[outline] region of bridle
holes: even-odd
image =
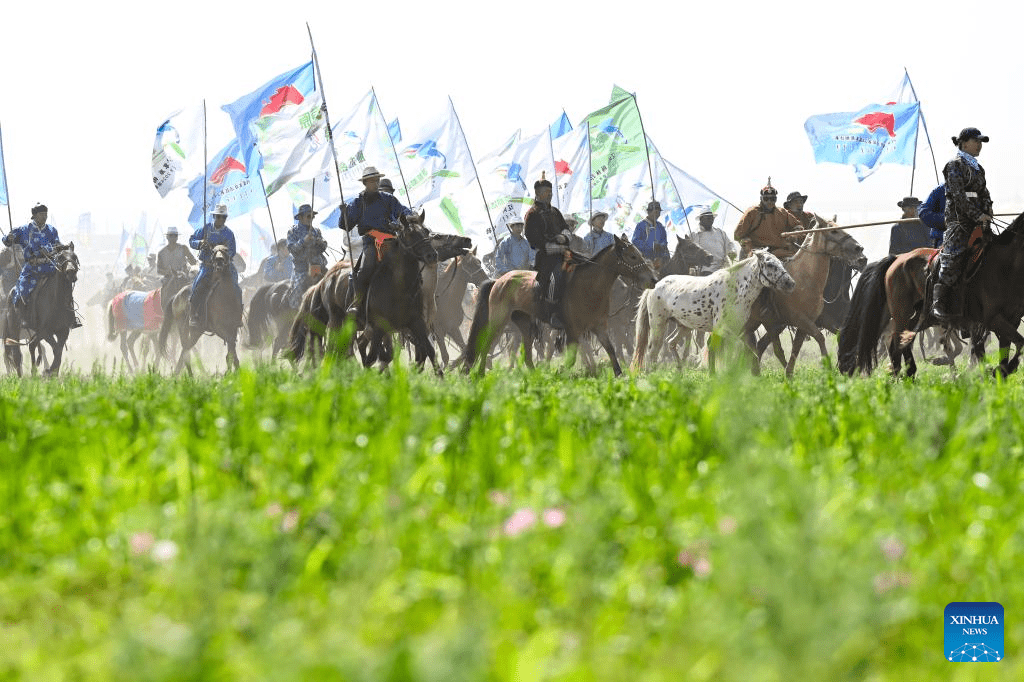
[[[764,260],[762,260],[762,255],[757,255],[757,261],[759,266],[758,271],[759,278],[766,284],[772,288],[779,289],[778,285],[782,280],[784,276],[789,276],[785,268],[780,268],[777,278],[773,281],[768,275],[768,273],[764,267]]]

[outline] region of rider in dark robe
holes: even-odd
[[[379,185],[383,174],[379,173],[375,167],[367,166],[360,179],[365,189],[344,208],[345,212],[339,220],[339,227],[350,229],[355,226],[363,239],[362,252],[353,274],[354,299],[347,313],[356,317],[358,326],[365,326],[364,308],[362,304],[365,297],[377,265],[376,241],[394,233],[389,224],[403,215],[410,216],[414,213],[398,201],[392,194],[379,191]]]
[[[560,211],[550,206],[553,190],[551,182],[546,179],[543,173],[541,179],[534,183],[535,197],[533,206],[525,214],[525,234],[530,246],[536,250],[535,267],[537,271],[538,293],[542,306],[541,317],[548,319],[553,327],[561,329],[564,325],[559,309],[567,275],[563,266],[571,234]]]
[[[975,128],[969,127],[962,130],[958,136],[951,139],[958,148],[958,154],[944,166],[946,203],[944,240],[940,257],[940,268],[938,281],[933,288],[934,303],[932,313],[942,321],[954,316],[953,304],[967,255],[968,240],[975,229],[980,226],[986,234],[991,234],[992,202],[987,186],[985,172],[976,159],[982,147],[990,139]]]

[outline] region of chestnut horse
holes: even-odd
[[[653,287],[657,279],[653,268],[634,245],[616,235],[614,243],[589,259],[576,256],[581,261],[568,276],[561,306],[566,326],[566,339],[571,348],[567,360],[569,367],[575,362],[575,351],[583,334],[593,332],[609,356],[616,376],[621,374],[621,368],[608,333],[609,304],[612,287],[617,277],[621,276],[646,288]],[[536,271],[513,270],[492,281],[485,282],[479,291],[477,305],[465,351],[461,359],[468,374],[479,361],[481,375],[492,346],[511,319],[522,334],[526,365],[532,369],[533,320],[537,319]]]

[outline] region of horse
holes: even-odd
[[[239,361],[236,349],[238,329],[242,326],[243,304],[233,283],[227,246],[218,245],[213,248],[210,265],[213,269],[204,307],[204,324],[202,328],[192,327],[189,323],[191,287],[185,287],[172,297],[166,308],[158,339],[158,347],[162,355],[167,355],[167,340],[172,327],[177,327],[181,344],[181,350],[174,372],[179,373],[183,367],[192,373],[189,357],[192,348],[204,333],[210,332],[220,337],[227,346],[226,364],[229,370],[239,368]]]
[[[359,343],[364,366],[369,367],[379,361],[386,366],[394,355],[389,336],[394,332],[407,331],[415,349],[415,361],[421,367],[427,358],[436,372],[441,374],[424,316],[422,269],[466,252],[472,245],[471,239],[457,235],[433,234],[422,225],[425,215],[422,211],[419,216],[401,216],[394,238],[385,239],[380,258],[366,295],[366,325]]]
[[[583,334],[593,332],[610,358],[616,376],[621,375],[621,369],[608,333],[609,300],[613,284],[619,275],[647,289],[656,283],[656,275],[651,265],[633,244],[615,235],[615,243],[603,249],[592,258],[582,260],[568,276],[561,305],[567,342],[571,348],[576,349]],[[478,293],[478,301],[463,359],[465,372],[470,372],[479,359],[481,375],[492,345],[511,319],[522,334],[526,365],[532,369],[533,321],[537,318],[536,271],[513,271],[483,284]],[[568,365],[574,364],[576,352],[569,352]]]
[[[139,364],[134,345],[138,338],[144,336],[146,341],[156,347],[156,336],[159,332],[163,319],[161,288],[150,291],[126,291],[118,294],[107,304],[107,318],[108,340],[113,341],[120,338],[119,344],[125,363],[130,370],[136,370]]]
[[[290,279],[260,286],[250,301],[248,317],[248,340],[246,344],[248,348],[260,348],[265,345],[267,335],[273,326],[272,337],[271,359],[276,358],[278,353],[287,343],[289,331],[298,311],[289,304],[289,294],[292,284]],[[313,286],[324,277],[323,268],[314,264],[311,268],[311,275],[314,281]]]
[[[469,282],[479,287],[488,278],[474,247],[471,251],[455,258],[437,274],[437,287],[433,296],[436,302],[435,314],[430,327],[438,346],[443,365],[448,366],[449,358],[446,341],[449,337],[454,341],[460,352],[464,351],[466,345],[461,328],[466,315],[462,306]]]
[[[765,249],[757,249],[747,258],[707,276],[672,275],[660,280],[656,286],[641,296],[635,322],[635,345],[632,366],[637,371],[643,368],[645,357],[648,363],[656,362],[664,338],[665,326],[668,320],[675,320],[686,334],[693,330],[712,332],[724,327],[739,332],[749,317],[751,306],[765,287],[788,292],[795,288],[795,283],[779,259]],[[713,372],[715,356],[709,343],[709,366]]]
[[[353,297],[351,267],[349,263],[339,261],[326,272],[323,278],[304,293],[289,330],[287,357],[294,363],[302,359],[307,352],[315,363],[317,355],[323,353],[328,334],[336,332],[344,325],[348,317],[347,309]]]
[[[786,269],[797,283],[796,289],[788,293],[771,291],[769,302],[764,308],[754,307],[744,330],[750,344],[756,330],[763,324],[766,332],[757,343],[753,369],[755,374],[759,374],[761,357],[770,343],[787,376],[792,376],[804,340],[809,336],[817,342],[822,357],[828,357],[824,336],[816,323],[824,304],[823,293],[831,264],[836,258],[860,271],[866,266],[867,260],[862,247],[853,237],[841,230],[811,232],[805,237],[797,253],[785,262]],[[786,326],[794,326],[796,330],[788,363],[778,337]],[[811,230],[818,226],[817,221],[812,221]]]
[[[28,302],[22,316],[15,309],[14,296],[8,300],[2,335],[5,340],[5,360],[8,368],[13,368],[18,375],[22,375],[20,343],[21,326],[27,328],[31,333],[28,343],[32,365],[36,368],[42,361],[41,341],[46,341],[52,351],[53,359],[44,372],[45,377],[59,373],[64,347],[75,322],[73,291],[81,266],[72,241],[65,247],[59,247],[52,255],[52,261],[57,269],[44,277],[37,285]]]
[[[897,256],[889,256],[867,267],[854,292],[850,313],[840,333],[839,370],[851,375],[858,370],[869,374],[877,361],[874,350],[890,316],[893,322],[892,336],[888,348],[894,378],[900,375],[902,362],[906,362],[906,377],[913,378],[917,372],[911,344],[918,332],[940,323],[930,312],[931,296],[928,274],[937,253],[936,249],[922,248]],[[995,334],[999,343],[999,363],[993,371],[1006,376],[1015,371],[1019,365],[1024,338],[1017,330],[1024,311],[1024,300],[1019,293],[1024,287],[1024,214],[1016,218],[1004,232],[994,238],[983,248],[978,265],[963,284],[964,314],[949,325],[968,334],[972,342],[972,355],[978,360],[983,353],[984,339],[988,330]],[[1013,358],[1009,357],[1010,342],[1016,346]]]

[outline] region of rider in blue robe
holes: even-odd
[[[228,250],[228,264],[234,285],[238,295],[238,300],[242,301],[242,293],[239,284],[239,276],[233,262],[236,252],[236,244],[234,234],[225,224],[228,213],[226,204],[219,204],[213,212],[214,222],[196,230],[188,242],[192,249],[199,250],[200,270],[192,286],[189,299],[190,307],[190,326],[202,326],[202,321],[199,317],[199,308],[208,293],[209,281],[213,269],[211,264],[214,246],[225,245]]]
[[[291,277],[291,284],[288,295],[288,304],[297,310],[300,306],[302,297],[306,290],[316,282],[309,272],[311,265],[319,265],[325,272],[327,261],[325,253],[327,245],[318,228],[312,226],[312,220],[316,213],[309,204],[303,204],[295,216],[297,222],[289,231],[287,237],[287,246],[294,264]]]
[[[32,208],[32,221],[22,226],[13,229],[2,240],[3,245],[8,247],[21,246],[24,263],[17,281],[11,292],[17,305],[23,310],[27,307],[30,296],[45,276],[57,270],[53,260],[53,253],[62,247],[56,228],[46,222],[49,208],[41,204]],[[72,328],[80,327],[81,323],[75,318]]]

